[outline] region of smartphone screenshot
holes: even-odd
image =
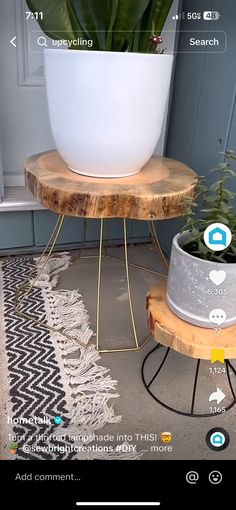
[[[150,507],[168,509],[208,505],[216,509],[232,505],[236,454],[236,68],[236,4],[233,0],[0,0],[0,460],[2,495],[8,502],[8,507],[41,508]]]

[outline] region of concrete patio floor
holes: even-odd
[[[155,347],[156,343],[152,338],[139,352],[101,354],[101,364],[110,368],[111,377],[117,380],[120,397],[113,402],[116,414],[122,414],[122,422],[105,426],[99,433],[117,435],[119,439],[115,444],[123,442],[125,435],[133,436],[130,444],[136,444],[138,451],[144,450],[143,459],[235,459],[236,451],[236,406],[226,413],[208,418],[194,418],[178,415],[166,409],[153,400],[143,385],[141,374],[141,365],[146,354]],[[124,265],[112,260],[106,259],[103,263],[101,313],[101,348],[130,347],[134,345],[130,318]],[[171,351],[168,361],[156,383],[160,397],[171,405],[186,411],[191,398],[196,364],[195,360]],[[78,259],[78,251],[71,251],[73,265],[61,275],[59,288],[73,289],[79,288],[90,316],[92,330],[96,331],[97,259]],[[145,305],[147,291],[162,278],[143,271],[130,268],[131,285],[135,314],[140,342],[149,335]],[[225,401],[220,405],[228,405],[231,397],[225,375],[209,375],[210,362],[202,361],[196,399],[196,412],[209,413],[209,395],[219,387],[226,395]],[[152,245],[129,246],[129,261],[139,264],[159,272],[167,273]],[[208,431],[214,427],[223,427],[230,435],[230,444],[224,451],[213,451],[206,445],[205,438]],[[165,351],[164,347],[157,350],[147,364],[145,373],[150,380],[153,375],[155,367],[159,364]],[[171,443],[172,451],[160,451],[163,444],[160,438],[160,432],[170,431],[173,437]],[[108,248],[108,253],[116,257],[124,258],[124,247]],[[96,254],[97,250],[85,250],[82,255]],[[157,434],[151,442],[150,434]]]

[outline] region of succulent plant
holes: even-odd
[[[183,203],[185,224],[181,231],[190,231],[190,237],[182,246],[183,250],[199,258],[212,261],[224,263],[236,263],[236,213],[233,201],[236,197],[236,193],[229,189],[228,184],[233,180],[235,190],[236,178],[236,172],[231,167],[231,161],[236,160],[236,156],[232,150],[229,150],[224,153],[224,161],[215,168],[210,171],[218,174],[217,180],[209,186],[206,183],[206,179],[200,176],[197,180],[197,189],[195,197],[187,197]],[[232,231],[232,242],[228,247],[221,251],[213,251],[206,246],[203,238],[205,229],[212,223],[223,223]]]

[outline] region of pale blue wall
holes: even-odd
[[[22,249],[28,252],[44,247],[48,241],[57,219],[57,215],[50,211],[46,211],[4,212],[0,212],[0,255],[5,254],[4,250]],[[99,240],[100,232],[100,221],[89,219],[85,220],[80,218],[66,217],[59,237],[56,244],[62,249],[66,246],[68,248],[76,247],[81,245],[86,246],[97,245]],[[113,242],[116,244],[122,244],[124,239],[123,226],[123,219],[108,219],[104,221],[104,240]],[[127,235],[129,242],[142,242],[149,239],[149,231],[147,222],[132,220],[128,220],[127,225]]]
[[[219,21],[191,21],[185,20],[181,22],[180,30],[224,30],[227,35],[227,52],[220,54],[205,53],[194,54],[188,53],[184,54],[179,53],[177,57],[174,80],[173,98],[170,113],[168,135],[166,149],[166,154],[185,163],[202,175],[206,175],[208,170],[216,166],[220,159],[219,150],[236,149],[236,0],[213,0],[208,2],[204,0],[183,0],[182,11],[189,11],[218,10],[221,14]],[[171,239],[180,227],[180,221],[175,220],[168,223],[163,221],[159,225],[160,237],[165,246],[170,249]],[[211,174],[210,180],[215,177]],[[236,191],[236,182],[233,187]],[[221,147],[218,141],[221,140]]]

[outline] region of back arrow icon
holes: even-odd
[[[14,36],[10,41],[10,42],[16,49],[15,39],[16,41],[16,36]]]
[[[213,400],[216,400],[218,405],[223,401],[226,396],[221,389],[217,387],[217,391],[212,393],[209,398],[209,402]]]

